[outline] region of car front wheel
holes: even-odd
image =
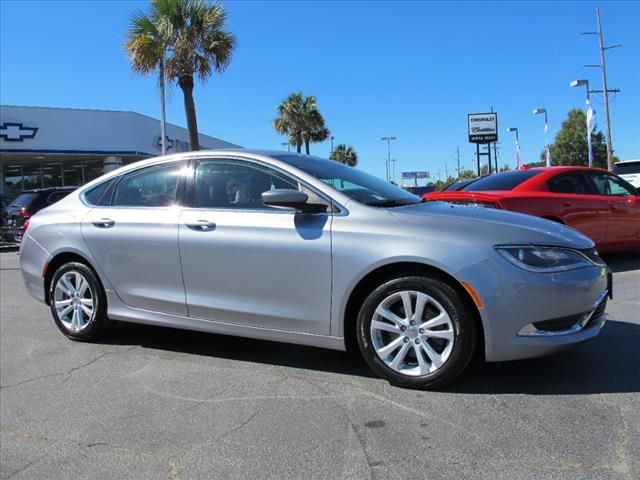
[[[473,356],[477,338],[477,328],[469,307],[459,292],[438,279],[423,277],[403,277],[388,281],[375,289],[365,300],[358,315],[357,332],[359,347],[369,366],[380,376],[399,386],[426,389],[440,387],[451,382],[461,374]]]

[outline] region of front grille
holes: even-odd
[[[571,315],[569,316],[556,318],[533,323],[534,327],[539,330],[548,331],[560,331],[567,330],[574,326],[585,314],[581,313],[579,314]]]
[[[597,265],[606,266],[605,262],[602,259],[595,248],[589,248],[591,249],[586,249],[580,250],[582,254],[584,254],[586,257]]]

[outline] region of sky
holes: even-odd
[[[606,45],[623,44],[607,52],[608,87],[622,90],[610,96],[612,142],[616,155],[622,159],[640,159],[640,2],[431,2],[225,1],[229,29],[237,36],[238,46],[228,70],[194,87],[199,131],[250,148],[281,149],[285,139],[271,128],[278,103],[294,90],[315,96],[335,141],[355,147],[362,170],[384,177],[387,146],[380,137],[397,136],[391,144],[391,157],[396,159],[396,172],[427,170],[434,179],[455,173],[458,146],[462,169],[473,166],[476,146],[467,142],[467,114],[495,110],[499,117],[499,164],[515,165],[514,135],[506,132],[507,127],[518,127],[523,162],[537,161],[544,146],[543,117],[531,115],[535,107],[548,109],[551,142],[571,108],[584,108],[585,88],[568,88],[573,79],[589,79],[592,89],[602,89],[601,69],[583,66],[599,63],[598,37],[579,33],[597,30],[595,8],[600,7]],[[141,76],[132,72],[123,45],[131,12],[148,9],[147,1],[0,1],[0,104],[84,108],[134,111],[158,118],[160,109],[156,76]],[[186,127],[181,89],[174,84],[168,91],[167,121]],[[592,95],[598,129],[604,130],[604,111],[602,95]],[[329,156],[330,142],[311,145],[311,154]]]

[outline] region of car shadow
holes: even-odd
[[[510,362],[488,363],[477,358],[454,384],[440,391],[461,394],[504,394],[569,395],[640,392],[640,325],[610,320],[598,337],[551,356]],[[110,336],[101,342],[114,345],[141,346],[146,348],[302,369],[329,372],[341,375],[376,378],[359,354],[229,336],[133,324],[120,323]]]
[[[152,349],[257,363],[367,377],[376,378],[359,354],[298,345],[224,335],[120,322],[100,344],[136,346]]]
[[[612,270],[615,273],[631,271],[636,270],[640,270],[640,251],[628,251],[630,252],[625,252],[602,254],[603,259]]]
[[[557,354],[533,359],[495,363],[477,362],[470,367],[455,384],[446,390],[451,392],[473,394],[524,394],[547,395],[574,395],[604,393],[625,393],[640,392],[640,325],[631,323],[616,321],[608,321],[599,336],[583,343],[571,347]]]

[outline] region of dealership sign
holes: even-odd
[[[0,127],[0,139],[10,142],[22,142],[26,139],[33,139],[38,131],[38,127],[28,127],[21,123],[4,122]]]
[[[478,114],[468,114],[468,127],[469,143],[486,143],[495,142],[498,140],[497,125],[497,113],[482,113]]]
[[[419,179],[428,178],[429,176],[428,172],[424,171],[419,171],[415,172],[402,172],[402,179]]]

